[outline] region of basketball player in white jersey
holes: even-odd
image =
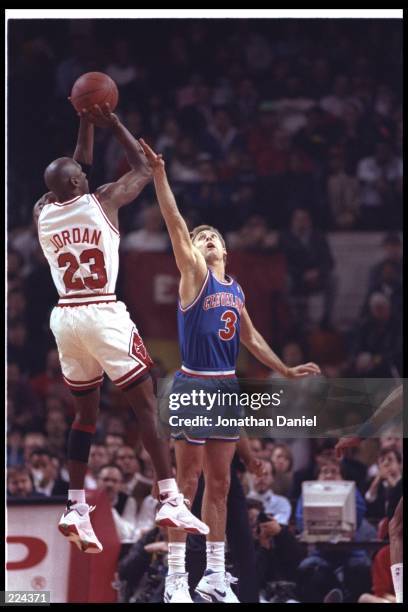
[[[131,170],[114,183],[106,184],[90,194],[86,175],[76,159],[65,157],[54,160],[45,170],[44,179],[49,191],[36,205],[39,241],[50,266],[52,277],[60,297],[58,303],[51,313],[50,324],[57,344],[64,380],[75,397],[76,414],[68,440],[68,466],[70,481],[67,507],[59,523],[60,532],[85,552],[102,552],[102,545],[94,533],[89,516],[91,509],[86,502],[84,483],[92,437],[95,431],[104,372],[125,394],[135,414],[143,443],[153,462],[161,502],[156,517],[157,524],[187,530],[192,533],[208,533],[208,527],[190,513],[172,475],[168,445],[157,433],[156,406],[150,370],[153,363],[124,304],[116,299],[115,288],[118,271],[118,250],[119,246],[118,209],[134,201],[151,178],[151,172],[138,142],[106,105],[103,110],[96,106],[91,116],[81,116],[81,124],[93,117],[98,119],[98,125],[109,128],[124,148]],[[93,147],[93,131],[89,127],[87,147]]]

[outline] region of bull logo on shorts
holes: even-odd
[[[146,361],[147,355],[147,351],[140,336],[135,332],[133,332],[132,347],[132,352],[135,356],[139,356],[143,361]]]

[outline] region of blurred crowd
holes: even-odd
[[[262,601],[330,601],[335,593],[336,600],[370,602],[395,601],[389,566],[389,547],[386,527],[391,507],[402,493],[402,438],[391,429],[379,438],[364,441],[358,449],[350,450],[342,460],[337,459],[334,451],[335,439],[250,439],[251,458],[263,462],[263,474],[257,476],[237,456],[233,465],[246,497],[246,507],[255,553],[257,585],[251,585]],[[122,549],[118,566],[116,586],[119,592],[119,601],[160,601],[166,569],[166,532],[155,527],[154,520],[157,501],[152,495],[153,473],[149,457],[139,444],[129,443],[129,437],[120,426],[120,419],[112,418],[98,434],[91,448],[86,488],[104,490],[112,509],[112,517]],[[66,495],[68,486],[66,466],[57,440],[65,440],[67,424],[55,408],[47,422],[47,435],[32,430],[21,436],[16,430],[9,437],[7,448],[7,493],[9,499],[35,498]],[[302,542],[303,524],[302,482],[311,480],[355,481],[357,524],[352,541],[355,545],[343,548],[306,545]],[[239,572],[242,560],[234,556],[232,540],[228,560],[232,571]]]
[[[293,316],[293,331],[276,350],[290,367],[316,357],[323,343],[326,353],[339,354],[337,361],[320,362],[327,377],[399,377],[402,371],[402,128],[402,23],[392,20],[199,20],[145,20],[9,21],[8,114],[8,281],[7,492],[13,498],[67,494],[66,441],[73,414],[72,398],[62,380],[57,351],[49,327],[49,314],[58,298],[31,219],[32,206],[45,189],[42,178],[45,166],[54,158],[73,153],[78,120],[67,99],[76,77],[93,70],[107,72],[118,85],[120,96],[118,112],[128,128],[164,154],[170,181],[189,227],[210,222],[225,233],[228,249],[284,253],[288,271],[288,304]],[[335,589],[347,601],[393,598],[387,545],[375,554],[363,546],[348,553],[324,554],[301,547],[295,535],[302,532],[302,482],[309,479],[354,480],[357,486],[358,529],[355,537],[365,541],[385,538],[380,529],[392,491],[402,481],[401,439],[392,435],[366,442],[340,462],[335,459],[332,440],[251,440],[252,452],[266,463],[266,476],[255,479],[241,463],[238,472],[247,497],[247,508],[255,545],[261,601],[322,600]],[[119,390],[106,380],[102,390],[101,416],[91,453],[86,488],[106,490],[119,538],[127,548],[117,572],[127,600],[145,601],[147,590],[152,601],[159,589],[166,551],[165,537],[153,524],[156,501],[151,495],[152,470]],[[383,258],[371,267],[360,312],[350,329],[341,334],[333,327],[332,312],[336,296],[335,261],[327,237],[328,231],[382,231],[378,251]],[[150,187],[137,205],[121,212],[121,252],[138,251],[169,252],[169,240]],[[127,170],[126,160],[108,132],[96,129],[95,157],[90,181],[95,187],[117,178]],[[309,337],[303,327],[311,295],[322,295],[323,307],[317,336]],[[166,375],[157,354],[156,377]]]

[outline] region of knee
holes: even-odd
[[[205,485],[209,496],[213,499],[221,501],[225,501],[228,495],[230,486],[230,477],[229,473],[225,475],[216,476],[210,475],[206,476]]]

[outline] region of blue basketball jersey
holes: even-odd
[[[182,359],[182,371],[197,374],[234,375],[240,340],[240,318],[245,299],[242,289],[236,281],[229,277],[223,282],[218,281],[209,268],[201,290],[195,300],[187,308],[182,308],[179,301],[178,308],[178,326],[179,340]]]

